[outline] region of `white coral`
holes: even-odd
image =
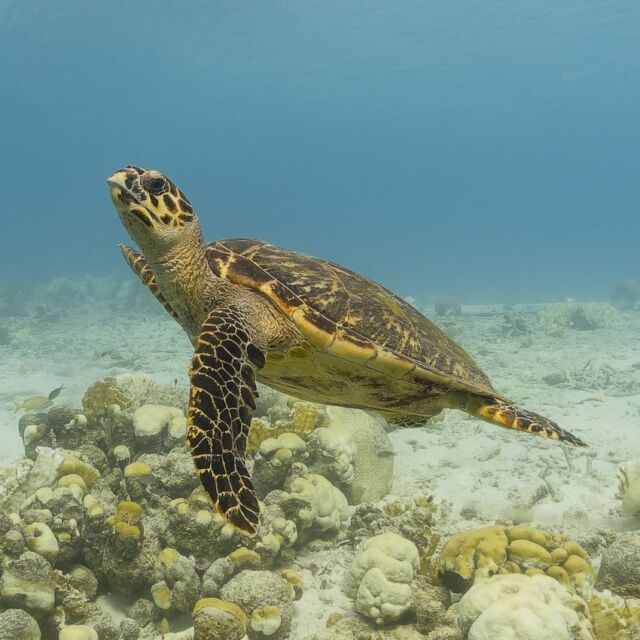
[[[342,492],[324,477],[316,474],[309,473],[304,476],[294,477],[288,482],[288,494],[300,500],[305,505],[298,509],[297,516],[298,523],[302,529],[313,528],[321,532],[332,531],[338,531],[347,525],[349,518],[349,512],[347,500]]]
[[[319,458],[317,462],[318,471],[341,484],[352,484],[355,474],[353,464],[355,446],[352,439],[346,434],[341,433],[337,430],[332,430],[322,427],[315,430],[308,439],[310,450]]]
[[[496,575],[488,579],[478,581],[460,600],[458,622],[463,632],[468,633],[468,640],[558,640],[593,640],[587,605],[582,599],[548,576],[538,575],[509,574],[505,575]]]
[[[363,542],[358,549],[354,562],[345,578],[345,592],[355,600],[356,610],[380,624],[399,619],[409,607],[411,602],[411,583],[419,566],[419,551],[412,542],[391,531],[373,537]]]

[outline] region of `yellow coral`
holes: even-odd
[[[215,608],[230,614],[240,621],[245,632],[248,626],[248,621],[247,617],[240,607],[232,603],[215,598],[202,598],[196,602],[193,612],[194,617],[202,610],[210,607]]]
[[[142,513],[142,507],[136,503],[127,501],[122,501],[117,505],[115,514],[109,517],[106,521],[109,526],[113,527],[118,536],[124,538],[134,538],[139,539],[141,536],[141,531],[138,526]]]
[[[507,539],[505,528],[500,526],[494,526],[461,533],[453,536],[445,545],[440,554],[438,565],[440,572],[453,572],[465,580],[470,580],[477,576],[488,576],[498,572],[499,568],[507,559]]]
[[[180,556],[179,552],[173,548],[167,547],[160,552],[158,556],[159,562],[166,567],[171,565],[175,563]]]
[[[508,556],[511,561],[525,568],[530,568],[547,569],[552,563],[551,554],[543,547],[536,543],[525,539],[517,539],[510,543],[508,550]]]
[[[137,461],[127,465],[124,470],[124,475],[125,479],[136,478],[149,478],[152,474],[152,468],[146,463],[141,461]]]
[[[248,565],[253,566],[261,566],[261,559],[258,553],[245,547],[240,547],[229,554],[228,558],[233,562],[236,567],[244,567]]]
[[[104,512],[102,505],[98,499],[90,494],[84,497],[84,505],[88,515],[91,517],[101,516]]]
[[[129,524],[123,521],[114,523],[114,530],[117,536],[122,539],[131,539],[140,540],[142,532],[138,526]]]
[[[300,598],[302,594],[304,585],[302,578],[298,572],[292,569],[282,569],[277,573],[288,582],[292,589],[296,599]]]
[[[631,640],[632,637],[629,632],[640,624],[640,601],[631,599],[624,599],[620,596],[597,594],[588,603],[590,617],[595,636],[600,640]]]
[[[528,575],[546,574],[585,598],[590,597],[595,576],[586,551],[576,543],[558,535],[553,535],[531,527],[521,526],[512,527],[494,526],[460,533],[452,537],[442,549],[438,562],[439,573],[444,581],[454,590],[463,590],[478,577],[488,576],[497,573],[524,573]],[[460,584],[460,578],[467,584]]]
[[[117,380],[112,377],[107,377],[97,381],[87,389],[82,399],[83,412],[89,420],[95,420],[103,417],[110,406],[116,405],[123,409],[128,408],[131,404],[131,399],[127,398],[118,387]]]
[[[75,475],[79,476],[83,479],[86,486],[90,489],[95,481],[100,477],[100,473],[91,465],[84,462],[74,455],[69,454],[65,454],[63,461],[58,470],[58,476],[61,477],[67,475]]]
[[[87,486],[84,480],[80,475],[76,474],[66,474],[59,478],[57,483],[59,487],[69,487],[73,485],[77,485],[82,489],[83,493],[87,491]]]
[[[254,453],[258,451],[262,442],[269,438],[276,438],[283,433],[292,432],[304,440],[316,429],[325,425],[327,421],[327,417],[323,407],[312,403],[298,401],[294,401],[292,407],[289,419],[279,420],[274,425],[264,418],[253,418],[247,440],[247,451]]]
[[[271,635],[277,631],[281,624],[281,615],[279,610],[276,606],[270,605],[266,605],[255,609],[254,609],[251,615],[251,628],[255,631],[261,632],[262,634],[267,636]]]
[[[172,603],[172,595],[170,590],[165,582],[162,581],[155,584],[151,587],[151,594],[154,602],[157,607],[162,610],[170,610]]]

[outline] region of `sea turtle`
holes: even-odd
[[[243,532],[254,533],[259,525],[259,505],[244,461],[245,445],[257,393],[255,380],[305,400],[373,411],[400,426],[422,424],[445,408],[457,408],[494,424],[581,446],[585,443],[544,417],[520,408],[497,392],[472,358],[415,308],[375,282],[342,266],[256,240],[234,239],[204,244],[199,220],[187,198],[173,182],[158,171],[129,166],[108,177],[112,200],[128,233],[143,253],[121,244],[126,261],[188,335],[195,348],[189,372],[191,382],[187,429],[193,458],[202,483],[221,515]]]

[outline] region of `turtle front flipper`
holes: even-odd
[[[259,523],[259,504],[244,461],[246,441],[257,395],[255,374],[265,363],[264,353],[252,342],[247,329],[247,323],[240,309],[235,304],[211,311],[200,329],[189,373],[191,382],[187,432],[195,465],[200,475],[201,482],[220,514],[241,531],[251,534],[256,533]]]
[[[149,289],[155,297],[170,315],[180,323],[180,320],[178,316],[170,305],[161,293],[153,273],[149,268],[144,257],[140,253],[135,251],[130,247],[125,244],[120,244],[119,247],[125,260],[132,270]]]
[[[466,398],[461,408],[468,413],[486,421],[506,428],[542,436],[554,440],[570,444],[575,446],[584,447],[588,445],[571,433],[563,429],[555,423],[548,419],[531,411],[521,408],[509,401],[501,398],[472,395]]]

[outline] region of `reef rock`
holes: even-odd
[[[243,570],[226,583],[220,590],[220,597],[224,600],[238,606],[247,616],[250,622],[248,631],[250,638],[260,638],[266,635],[275,639],[285,639],[290,631],[293,612],[293,593],[288,581],[276,574],[268,571]]]
[[[8,609],[0,614],[0,640],[41,640],[41,632],[36,620],[23,610],[19,609]]]
[[[596,586],[599,590],[608,589],[614,593],[623,596],[640,598],[640,531],[622,533],[605,549],[602,559]]]

